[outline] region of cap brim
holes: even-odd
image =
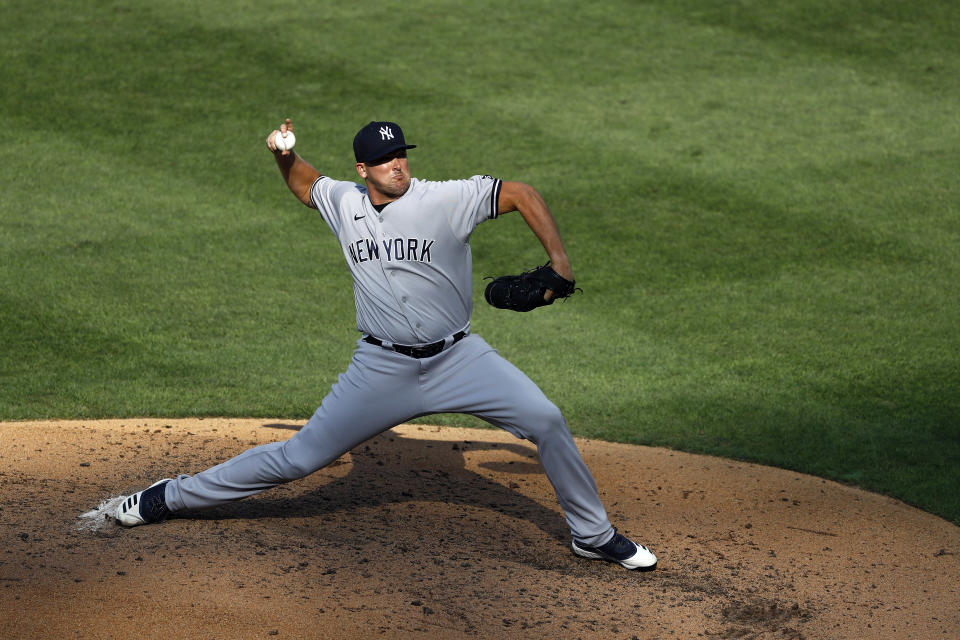
[[[360,160],[360,162],[369,163],[384,157],[402,149],[409,149],[416,148],[417,145],[405,144],[400,144],[396,146],[384,151],[377,156],[372,158],[367,158]]]

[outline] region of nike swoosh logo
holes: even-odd
[[[354,216],[354,220],[358,220],[363,218],[365,217],[365,213],[364,215],[356,215]]]

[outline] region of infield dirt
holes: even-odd
[[[220,419],[185,420],[131,419],[123,420],[0,423],[0,535],[0,636],[7,638],[293,638],[778,638],[960,638],[960,528],[889,498],[793,472],[662,449],[577,440],[615,525],[659,555],[659,570],[643,574],[571,555],[567,527],[532,446],[501,431],[404,425],[362,445],[310,477],[233,504],[140,528],[121,529],[106,516],[119,496],[176,473],[194,473],[258,444],[288,438],[300,424],[287,421]]]

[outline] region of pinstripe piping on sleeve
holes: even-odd
[[[316,203],[313,198],[313,194],[315,185],[322,179],[327,176],[320,175],[312,182],[308,193],[310,197],[311,202],[315,208],[320,209],[316,205]]]
[[[491,200],[491,212],[490,219],[496,219],[498,216],[498,211],[499,197],[503,180],[497,179],[495,185],[492,191]]]

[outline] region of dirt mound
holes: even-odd
[[[792,472],[666,450],[578,440],[615,526],[658,553],[658,571],[638,573],[572,556],[564,520],[532,446],[501,431],[402,426],[366,443],[314,475],[238,503],[144,527],[122,530],[106,517],[120,495],[177,473],[194,473],[257,444],[288,438],[299,425],[280,420],[131,420],[0,423],[0,520],[4,543],[0,556],[0,635],[6,638],[116,637],[133,629],[145,638],[351,638],[360,636],[454,638],[960,638],[960,528],[888,498]]]

